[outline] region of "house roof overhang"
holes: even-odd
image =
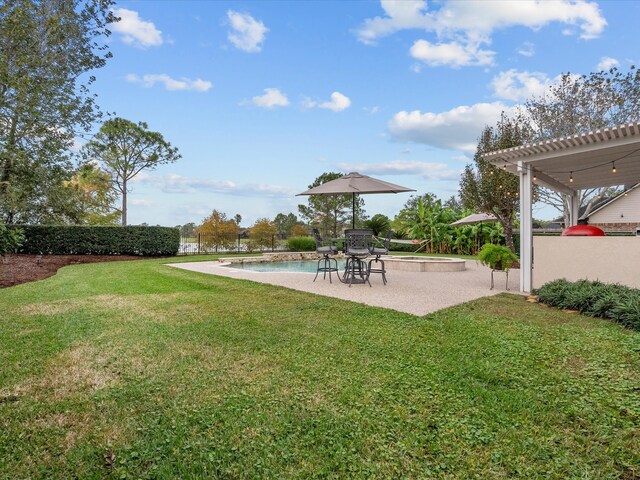
[[[582,189],[628,184],[634,184],[640,181],[640,122],[636,122],[577,135],[534,143],[487,153],[482,157],[497,167],[503,168],[517,175],[519,162],[530,165],[536,178],[536,182],[555,190],[567,193]]]

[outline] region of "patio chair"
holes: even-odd
[[[369,276],[372,273],[380,273],[382,276],[384,286],[387,284],[385,264],[381,257],[383,255],[389,255],[389,245],[393,233],[390,229],[385,236],[382,246],[371,246],[369,249],[371,255],[375,255],[374,259],[369,260],[368,267]],[[375,262],[376,266],[375,268],[371,267],[373,262]]]
[[[350,286],[354,283],[368,283],[370,287],[368,265],[364,260],[370,256],[370,246],[373,236],[373,231],[369,229],[348,229],[344,231],[345,237],[345,252],[347,256],[347,261],[342,281]]]
[[[323,279],[326,279],[326,274],[329,273],[330,283],[332,283],[331,273],[334,271],[340,280],[336,258],[331,257],[338,254],[338,248],[329,241],[323,240],[317,228],[313,228],[313,234],[316,244],[316,253],[317,253],[323,256],[318,261],[316,275],[313,281],[315,282],[319,273],[323,271]]]

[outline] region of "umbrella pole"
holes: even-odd
[[[352,228],[355,229],[355,193],[352,193]]]

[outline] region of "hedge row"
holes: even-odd
[[[564,279],[560,279],[545,284],[533,293],[538,294],[538,302],[564,309],[578,310],[583,314],[590,316],[611,319],[627,327],[640,331],[640,290],[616,284],[607,284],[596,281],[581,280],[576,282],[570,282]]]
[[[179,249],[180,235],[178,228],[150,226],[87,226],[65,225],[61,226],[31,225],[16,225],[24,232],[24,240],[18,252],[32,254],[73,254],[163,256],[176,255]]]
[[[316,247],[316,243],[313,237],[303,236],[295,236],[287,239],[287,246],[288,250],[295,252],[311,251],[315,251]]]

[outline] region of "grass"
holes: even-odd
[[[0,478],[556,478],[631,479],[640,477],[640,335],[609,322],[570,314],[526,302],[521,296],[507,295],[484,299],[421,317],[260,284],[163,267],[164,260],[77,265],[63,269],[47,280],[0,290]],[[181,257],[177,261],[211,260],[207,257]]]

